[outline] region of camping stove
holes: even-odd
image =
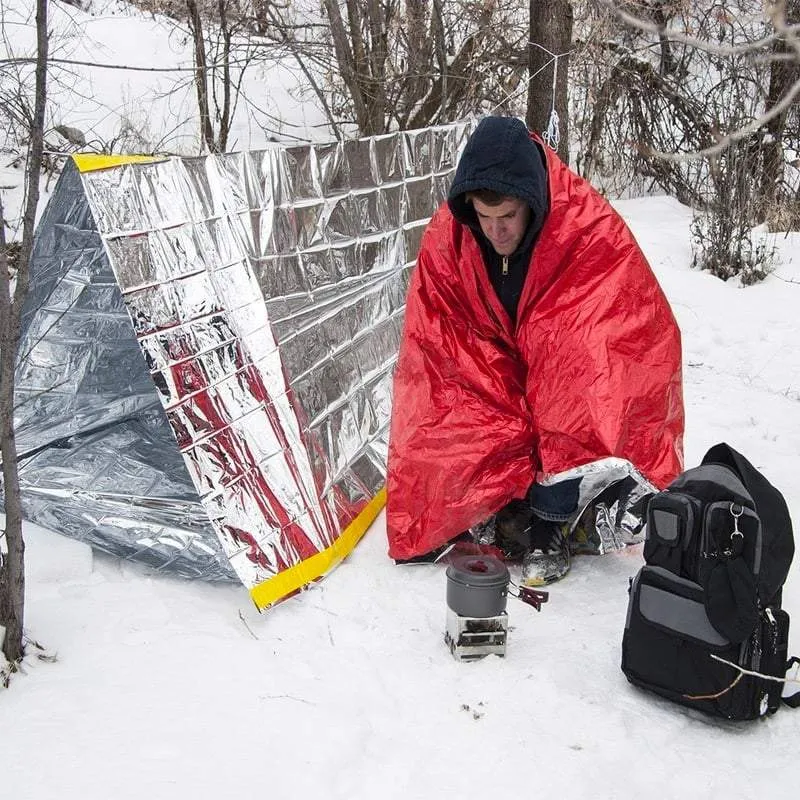
[[[484,556],[462,556],[454,560],[447,570],[447,617],[445,641],[456,660],[472,660],[492,654],[505,656],[508,625],[506,609],[507,590],[510,577],[507,567],[496,558]]]

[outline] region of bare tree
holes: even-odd
[[[374,0],[364,3],[348,0],[346,5],[347,21],[346,25],[337,0],[323,0],[323,6],[330,22],[331,37],[343,80],[348,88],[355,112],[357,124],[360,132],[365,135],[384,133],[384,111],[386,98],[382,86],[386,78],[386,42],[385,23],[389,21],[379,3]]]
[[[212,126],[209,106],[208,73],[203,24],[196,0],[186,0],[186,4],[189,15],[189,26],[194,45],[195,82],[200,120],[201,140],[210,152],[218,152]]]
[[[765,89],[770,63],[788,60],[800,62],[800,28],[787,22],[787,0],[741,0],[737,3],[716,0],[685,9],[681,14],[669,18],[677,23],[667,29],[666,24],[638,16],[614,5],[613,0],[601,0],[628,26],[640,35],[656,35],[660,42],[665,36],[675,44],[682,44],[681,66],[673,68],[680,76],[679,90],[700,96],[708,90],[709,72],[719,76],[715,85],[721,86],[732,81],[737,84],[733,90],[747,101],[744,109],[734,102],[725,107],[729,115],[722,113],[715,106],[715,141],[701,150],[679,146],[668,152],[657,152],[661,157],[678,161],[697,160],[720,154],[733,142],[748,139],[772,120],[786,112],[800,94],[800,80],[788,81],[780,77],[775,83],[786,88],[782,96],[767,98]],[[749,93],[741,88],[746,82],[751,84]],[[708,61],[699,61],[697,57],[705,57]],[[692,36],[680,29],[693,31]],[[688,66],[694,60],[694,69]]]
[[[206,150],[225,150],[226,108],[232,108],[239,91],[231,74],[251,60],[291,57],[297,63],[308,85],[300,91],[315,96],[337,138],[348,128],[366,136],[398,129],[419,128],[476,114],[497,112],[524,114],[528,57],[528,17],[516,0],[321,0],[317,7],[280,0],[134,0],[139,7],[171,17],[180,27],[187,26],[194,45],[194,78],[201,124],[201,140]],[[249,106],[256,107],[252,98],[243,98]]]
[[[16,266],[16,281],[12,295],[4,219],[0,210],[0,451],[2,455],[3,489],[6,520],[5,532],[6,550],[0,566],[0,625],[5,628],[2,650],[6,658],[12,665],[23,657],[24,593],[24,543],[22,533],[22,512],[13,419],[14,378],[16,354],[20,336],[22,307],[29,283],[29,269],[32,253],[43,153],[47,76],[48,40],[47,22],[48,0],[36,0],[37,55],[35,73],[35,100],[30,126],[29,146],[25,174],[25,198],[22,235]]]
[[[468,0],[464,2],[441,0],[322,0],[323,16],[314,16],[289,6],[278,13],[273,6],[266,36],[289,47],[306,73],[325,94],[329,118],[334,118],[338,126],[354,126],[361,135],[373,135],[391,130],[417,128],[500,109],[514,113],[524,110],[524,96],[520,101],[518,87],[527,73],[527,21],[515,0]]]
[[[194,79],[199,111],[202,148],[210,152],[225,152],[228,147],[231,130],[246,71],[258,58],[262,48],[252,43],[250,38],[264,23],[268,3],[249,0],[185,0],[186,19],[193,44],[195,74]]]
[[[775,208],[784,175],[784,142],[790,107],[785,107],[780,113],[770,118],[764,126],[768,135],[763,142],[763,171],[760,192],[764,209],[768,211]],[[784,34],[774,41],[772,49],[773,57],[770,69],[769,86],[764,109],[767,113],[772,111],[800,80],[800,57],[793,49]],[[789,26],[800,22],[800,0],[786,0],[784,23]]]
[[[242,88],[246,73],[253,65],[269,56],[262,38],[274,0],[139,0],[134,2],[143,10],[161,14],[172,20],[177,31],[183,35],[187,32],[192,45],[193,63],[192,77],[200,122],[200,150],[213,153],[225,152],[229,147],[232,127],[240,100],[253,107],[253,102],[243,96]],[[173,91],[185,88],[185,84],[179,83]]]
[[[724,279],[737,275],[746,284],[763,278],[769,268],[772,249],[752,230],[797,193],[783,186],[784,146],[792,106],[800,92],[800,44],[797,26],[790,23],[800,9],[795,0],[789,8],[783,0],[762,4],[761,0],[720,0],[688,6],[668,5],[656,0],[638,6],[636,15],[605,0],[614,17],[606,32],[623,22],[626,32],[596,38],[594,65],[603,59],[608,69],[596,84],[600,90],[583,90],[593,101],[590,125],[584,128],[583,173],[591,177],[615,175],[629,186],[643,180],[674,195],[697,210],[693,224],[694,264]]]

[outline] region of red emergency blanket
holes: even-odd
[[[611,456],[627,459],[659,488],[671,481],[682,469],[683,414],[680,336],[673,314],[647,262],[621,217],[583,180],[573,174],[547,150],[550,210],[535,246],[519,306],[516,330],[493,290],[474,234],[453,218],[446,204],[437,211],[424,235],[407,297],[404,333],[395,375],[387,477],[387,526],[390,556],[400,560],[431,551],[525,493],[533,481]]]

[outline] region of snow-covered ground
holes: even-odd
[[[259,616],[242,587],[183,582],[116,561],[48,531],[27,525],[27,630],[57,659],[53,664],[30,657],[8,691],[0,690],[0,800],[120,800],[246,797],[429,800],[444,798],[771,798],[789,795],[800,776],[797,748],[800,712],[783,711],[769,720],[739,725],[713,721],[633,689],[618,669],[629,579],[642,563],[640,547],[600,558],[580,557],[540,614],[511,599],[508,655],[461,665],[444,646],[445,572],[441,566],[396,567],[386,556],[385,526],[381,515],[351,557],[323,582]],[[695,465],[709,446],[724,440],[742,451],[784,492],[797,524],[800,520],[800,238],[782,239],[777,273],[748,290],[689,269],[689,211],[666,197],[617,203],[637,235],[673,306],[683,332],[687,415],[686,464]],[[93,15],[51,3],[55,29],[74,31],[60,40],[60,57],[155,65],[189,61],[188,51],[147,16],[117,16],[118,0],[93,0]],[[151,135],[172,130],[185,117],[172,100],[145,100],[144,74],[78,72],[83,101],[65,88],[57,96],[53,124],[84,125],[104,137],[114,135],[126,110],[144,116]],[[784,606],[796,615],[792,650],[800,651],[800,557],[785,588]],[[263,89],[289,118],[299,107],[274,74],[262,75]],[[17,170],[0,173],[6,207],[14,207]],[[3,10],[28,9],[28,0],[0,0]],[[239,127],[240,147],[260,146]],[[16,32],[12,47],[21,48],[23,32]],[[308,130],[319,113],[308,109]]]
[[[754,724],[719,723],[631,688],[618,667],[629,579],[642,563],[640,546],[612,556],[578,558],[541,613],[511,599],[508,656],[456,663],[443,643],[446,574],[440,565],[394,566],[387,556],[382,515],[350,558],[319,585],[259,616],[243,588],[176,581],[90,552],[85,546],[28,525],[28,631],[58,658],[55,663],[29,661],[9,691],[0,692],[0,783],[3,797],[70,800],[253,796],[342,798],[549,797],[570,798],[743,798],[784,796],[800,777],[797,755],[800,713],[788,710]],[[723,439],[742,451],[785,493],[795,520],[800,520],[800,358],[798,354],[800,281],[797,238],[782,240],[778,273],[756,287],[742,289],[689,269],[688,210],[665,197],[618,203],[642,244],[677,314],[684,336],[687,415],[687,462],[694,465],[709,446]],[[786,585],[784,605],[800,621],[799,560]],[[793,650],[800,650],[800,638],[793,632]]]

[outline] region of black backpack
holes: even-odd
[[[709,449],[700,466],[683,472],[666,490],[652,496],[648,505],[644,556],[646,564],[631,582],[622,650],[622,669],[629,681],[689,707],[733,720],[751,719],[775,712],[783,702],[792,707],[800,706],[800,692],[782,699],[785,674],[799,659],[788,660],[789,615],[781,608],[782,588],[795,553],[791,521],[784,498],[750,462],[725,443]]]

